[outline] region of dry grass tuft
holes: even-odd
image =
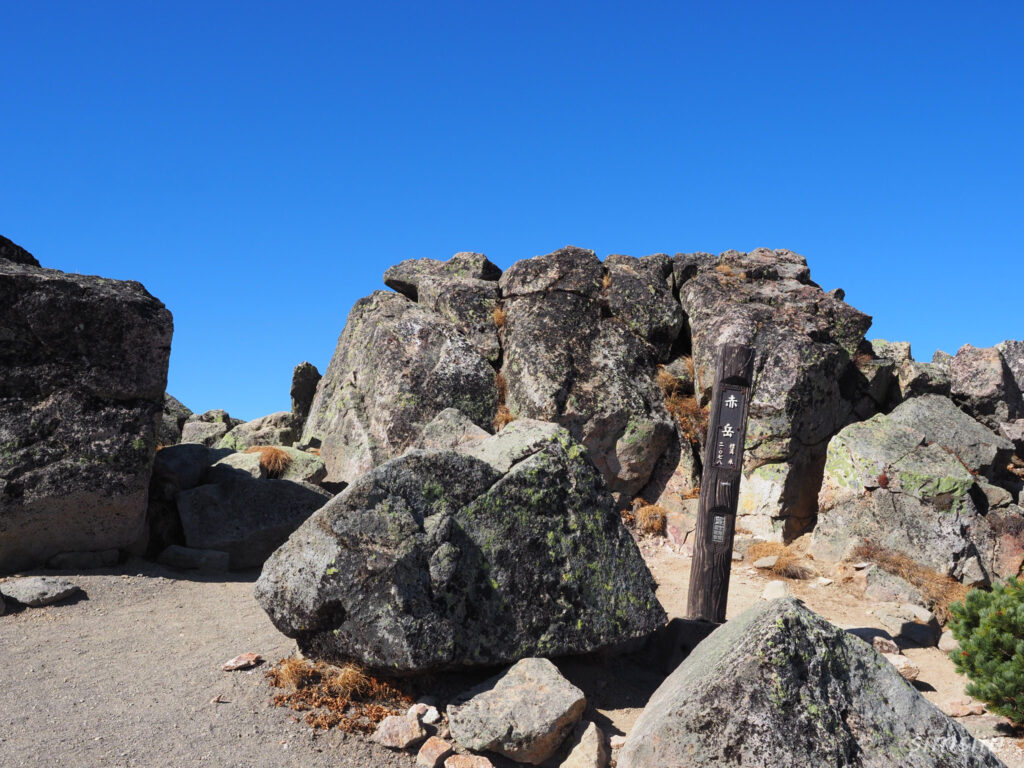
[[[734,277],[740,280],[746,279],[746,272],[734,270],[731,266],[724,264],[719,264],[715,266],[715,271],[724,276],[729,277]]]
[[[372,677],[356,666],[348,664],[341,667],[297,658],[289,658],[281,660],[265,674],[271,686],[294,690],[273,696],[272,702],[277,706],[286,706],[295,711],[307,711],[305,722],[312,727],[326,729],[337,727],[346,732],[372,733],[385,717],[403,713],[413,702],[412,698],[390,683]]]
[[[770,570],[773,575],[788,579],[807,579],[815,575],[814,569],[804,562],[801,556],[795,552],[787,545],[777,542],[767,542],[763,541],[752,544],[747,550],[745,558],[752,562],[765,557],[776,556],[777,560],[774,566]]]
[[[503,405],[506,403],[507,393],[507,381],[503,373],[499,371],[495,377],[495,382],[498,398],[498,403]]]
[[[970,589],[947,575],[937,572],[918,563],[903,553],[877,546],[870,542],[866,542],[854,550],[853,557],[873,562],[884,571],[902,578],[920,590],[926,599],[931,605],[931,609],[941,623],[945,624],[950,615],[948,608],[951,603],[962,601]]]
[[[644,533],[661,536],[665,535],[667,520],[667,511],[659,505],[643,505],[635,508],[632,514],[636,526],[638,530]]]
[[[500,329],[505,326],[507,315],[506,311],[500,306],[496,306],[492,313],[492,318],[495,326]]]
[[[664,393],[666,408],[676,419],[685,438],[695,446],[700,446],[707,432],[709,413],[709,408],[699,406],[695,395],[684,392],[684,383],[663,368],[659,368],[656,377],[656,382]],[[693,371],[692,357],[686,357],[685,361],[692,379]]]
[[[497,409],[495,416],[492,422],[492,426],[495,431],[499,431],[505,427],[508,424],[516,420],[515,416],[506,405],[500,404]]]
[[[606,271],[602,278],[602,292],[606,293],[611,286],[612,278],[610,273]]]
[[[291,458],[287,452],[280,448],[275,446],[254,446],[249,448],[244,452],[247,454],[259,454],[259,464],[267,471],[268,477],[273,478],[280,477],[287,469],[291,462]]]
[[[663,367],[659,367],[656,376],[656,382],[666,396],[677,391],[679,380],[671,374]]]

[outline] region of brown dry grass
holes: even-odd
[[[636,507],[632,514],[633,519],[638,530],[644,533],[648,534],[661,536],[665,535],[667,519],[667,511],[659,505],[648,505],[644,504]]]
[[[814,569],[804,561],[802,557],[787,545],[777,542],[756,542],[747,549],[745,559],[753,562],[765,557],[776,556],[777,560],[774,566],[769,570],[774,575],[788,579],[807,579],[815,575]]]
[[[507,381],[503,373],[499,371],[495,377],[495,382],[498,398],[498,403],[502,405],[506,403],[507,393]]]
[[[746,272],[734,270],[731,266],[724,264],[719,264],[715,266],[715,271],[724,276],[729,277],[734,277],[741,280],[746,279]]]
[[[695,395],[684,394],[683,382],[663,368],[659,368],[656,377],[656,382],[664,393],[666,408],[678,422],[685,438],[695,446],[700,444],[707,432],[709,413],[709,408],[699,406]],[[688,356],[685,360],[692,379],[693,373],[693,358]]]
[[[605,272],[602,278],[602,292],[607,292],[611,285],[612,280],[610,272]]]
[[[499,431],[505,427],[508,424],[516,420],[515,416],[506,405],[500,404],[497,409],[496,413],[492,422],[492,426],[495,431]]]
[[[949,617],[949,604],[963,600],[970,589],[947,575],[937,572],[918,563],[903,553],[881,547],[870,542],[866,542],[854,550],[853,557],[872,562],[886,572],[898,576],[918,588],[931,605],[931,609],[941,623],[945,624]]]
[[[372,733],[383,719],[389,715],[402,714],[413,702],[412,698],[392,684],[372,677],[356,666],[350,664],[340,667],[293,657],[281,660],[265,674],[270,685],[277,688],[294,689],[289,692],[275,695],[271,701],[277,706],[286,706],[295,711],[306,712],[305,722],[312,727],[326,729],[337,727],[346,732]]]
[[[853,357],[851,362],[852,362],[854,366],[859,368],[871,362],[874,358],[872,354],[865,351],[858,351]]]
[[[492,318],[495,326],[500,329],[504,327],[507,319],[507,313],[502,307],[498,306],[493,309]]]
[[[281,476],[287,469],[290,465],[292,460],[288,453],[279,447],[273,446],[254,446],[247,449],[244,453],[249,454],[259,454],[259,463],[266,471],[269,478],[276,478]]]

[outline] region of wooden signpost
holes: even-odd
[[[711,405],[688,595],[688,617],[721,624],[725,619],[738,501],[754,354],[749,346],[726,344],[720,350],[713,387],[713,393]]]

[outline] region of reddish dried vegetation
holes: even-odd
[[[254,446],[249,448],[244,452],[247,454],[259,454],[259,463],[266,471],[269,478],[276,478],[281,476],[287,469],[291,462],[291,458],[288,453],[279,447],[271,446]]]
[[[789,546],[778,542],[756,542],[748,548],[744,559],[753,562],[765,557],[776,556],[778,561],[769,569],[774,575],[789,579],[807,579],[814,575],[814,569],[803,561],[800,555]]]
[[[970,589],[950,577],[930,569],[916,562],[903,553],[877,546],[870,542],[866,542],[853,551],[853,557],[873,562],[884,571],[902,578],[920,590],[941,623],[948,621],[950,603],[962,601]]]
[[[347,732],[372,733],[385,717],[403,713],[413,702],[412,698],[391,684],[372,677],[354,665],[337,666],[292,657],[281,660],[265,674],[272,686],[278,688],[291,688],[291,692],[275,695],[271,701],[277,706],[285,706],[295,711],[306,712],[305,722],[312,727],[326,729],[336,727]]]

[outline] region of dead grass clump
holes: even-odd
[[[667,520],[667,511],[659,505],[644,505],[636,508],[633,515],[637,529],[644,533],[661,536],[665,535]]]
[[[753,543],[746,551],[745,559],[753,562],[765,557],[776,556],[777,560],[773,567],[768,570],[774,575],[788,579],[807,579],[813,576],[815,571],[803,561],[802,557],[787,545],[777,542],[762,541]]]
[[[497,409],[496,413],[492,422],[492,425],[495,431],[499,431],[517,418],[514,415],[506,405],[500,404]]]
[[[679,380],[671,374],[663,367],[659,367],[656,376],[656,382],[661,389],[665,393],[666,397],[675,392],[678,386]]]
[[[725,264],[719,264],[715,266],[715,271],[724,276],[729,277],[734,277],[740,280],[746,279],[746,272],[735,270],[730,266]]]
[[[254,446],[249,448],[244,452],[247,454],[259,454],[259,463],[266,470],[268,477],[273,478],[280,477],[287,469],[291,462],[291,458],[287,452],[281,448],[274,446]]]
[[[507,315],[506,311],[501,306],[496,306],[492,313],[492,317],[495,327],[500,329],[505,326]]]
[[[873,562],[884,571],[902,578],[920,590],[940,622],[945,624],[950,615],[948,608],[951,603],[962,601],[970,589],[947,575],[937,572],[918,563],[903,553],[881,547],[869,542],[865,542],[854,550],[853,557]]]
[[[498,398],[498,403],[502,405],[506,403],[507,393],[507,381],[503,373],[499,371],[495,377],[495,382]]]
[[[602,278],[602,292],[605,293],[607,292],[611,285],[612,279],[610,273],[606,271]]]
[[[707,432],[709,415],[709,409],[700,407],[695,396],[683,396],[675,394],[666,397],[666,407],[669,412],[677,421],[683,435],[692,445],[697,446],[701,444]]]
[[[265,674],[271,686],[294,690],[274,696],[272,702],[277,706],[285,706],[295,711],[306,712],[305,722],[312,727],[326,729],[337,727],[346,732],[372,733],[385,717],[403,713],[413,702],[412,698],[392,684],[373,677],[354,665],[348,664],[341,667],[297,658],[289,658],[281,660]]]

